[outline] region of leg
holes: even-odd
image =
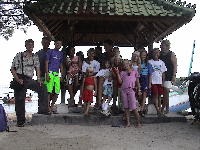
[[[115,108],[117,99],[118,96],[118,92],[117,81],[115,80],[113,80],[113,105]]]
[[[139,114],[137,110],[136,101],[135,92],[131,89],[129,89],[128,99],[129,101],[129,109],[133,110],[135,117],[137,122],[136,127],[140,127],[141,126],[140,122],[140,118]]]
[[[54,112],[54,107],[56,100],[57,102],[58,95],[54,93],[52,95],[51,101],[52,100],[50,107],[51,111]]]
[[[103,77],[99,77],[98,82],[97,96],[96,106],[99,107],[101,104],[102,98],[102,94],[103,88],[104,78]]]
[[[141,108],[142,113],[144,110],[144,105],[145,107],[147,93],[145,91],[142,93],[142,97]]]
[[[124,109],[128,109],[128,102],[127,91],[125,90],[121,90],[121,94],[123,106]],[[122,120],[125,121],[126,121],[126,111],[123,115],[123,116]]]
[[[135,110],[133,110],[136,120],[137,121],[136,128],[140,128],[141,126],[139,113],[138,112],[136,108]]]
[[[90,102],[86,102],[86,109],[84,115],[88,116],[89,114]]]
[[[68,90],[70,97],[70,101],[69,99],[68,105],[69,107],[73,107],[75,104],[74,99],[73,86],[74,85],[70,84],[68,86]]]
[[[121,111],[123,107],[122,101],[124,100],[122,100],[121,91],[120,93],[121,89],[118,88],[118,93],[117,91],[118,97],[118,106]]]
[[[127,123],[125,127],[130,127],[130,113],[129,108],[126,108],[125,111],[125,115],[126,121]]]
[[[66,83],[62,83],[61,88],[61,103],[65,104],[65,100],[66,90],[66,88],[64,84]]]
[[[23,126],[25,122],[26,118],[25,120],[25,105],[26,89],[24,88],[19,90],[14,90],[15,102],[15,108],[17,119],[17,125],[19,126]]]
[[[166,113],[170,112],[169,111],[169,89],[168,88],[164,88],[163,99],[163,105],[161,111],[163,113],[164,113],[164,109],[166,109]]]
[[[42,83],[41,87],[38,82],[34,80],[31,79],[29,80],[25,83],[26,88],[36,92],[38,93],[38,112],[41,113],[47,113],[48,111],[48,98],[47,87],[44,85]]]

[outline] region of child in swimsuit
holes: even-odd
[[[93,101],[93,96],[96,96],[97,86],[97,84],[96,77],[92,75],[94,74],[93,69],[92,67],[88,67],[86,70],[86,77],[83,78],[83,83],[80,90],[80,96],[81,98],[84,102],[84,115],[88,116],[89,114],[89,108],[91,104]],[[95,91],[94,93],[93,95],[93,91]]]

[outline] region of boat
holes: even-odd
[[[13,94],[13,92],[8,92],[10,93],[3,93],[7,95],[3,97],[2,100],[4,104],[15,104],[15,99],[12,95],[12,97],[10,97],[10,94]],[[26,102],[31,102],[32,101],[32,97],[31,92],[30,94],[26,96],[25,101]]]

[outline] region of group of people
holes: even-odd
[[[57,113],[54,106],[60,92],[61,90],[61,102],[65,103],[65,94],[67,89],[70,96],[68,99],[68,106],[72,107],[76,106],[74,98],[78,90],[80,91],[79,101],[77,105],[79,107],[84,107],[84,115],[88,116],[90,111],[90,106],[93,101],[93,97],[96,97],[95,108],[100,109],[104,115],[109,116],[110,114],[110,103],[112,100],[112,108],[117,108],[124,111],[124,116],[123,118],[126,122],[126,126],[130,127],[130,111],[134,112],[136,119],[136,127],[141,127],[140,116],[145,114],[145,110],[146,98],[149,96],[151,101],[155,106],[158,116],[160,116],[169,111],[169,89],[164,87],[165,80],[175,82],[177,65],[176,57],[174,53],[170,51],[170,44],[169,40],[162,40],[160,48],[155,48],[148,53],[144,48],[140,48],[134,51],[130,60],[121,58],[119,47],[114,47],[114,44],[112,40],[105,40],[103,44],[105,51],[106,52],[102,53],[102,48],[99,46],[91,48],[87,51],[87,55],[86,59],[81,51],[80,51],[75,54],[75,46],[71,45],[61,50],[62,45],[62,41],[57,40],[54,44],[55,45],[54,49],[50,49],[49,47],[51,40],[47,37],[43,37],[42,42],[43,49],[34,54],[32,53],[34,46],[34,41],[31,39],[25,41],[26,51],[17,54],[14,58],[12,63],[11,70],[14,80],[23,85],[23,88],[18,89],[14,89],[14,94],[16,101],[17,126],[23,127],[25,123],[25,102],[26,90],[29,89],[38,92],[38,114],[48,114]],[[33,80],[34,70],[36,71],[37,77],[37,81]],[[163,95],[163,102],[161,103],[160,95]],[[141,106],[138,113],[138,106]]]

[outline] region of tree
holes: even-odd
[[[26,34],[27,27],[31,25],[33,23],[29,20],[28,16],[25,15],[23,11],[23,6],[27,3],[33,2],[33,0],[4,0],[0,0],[0,36],[2,36],[7,40],[11,37],[15,29],[20,29],[24,31]],[[37,0],[34,0],[35,1]]]

